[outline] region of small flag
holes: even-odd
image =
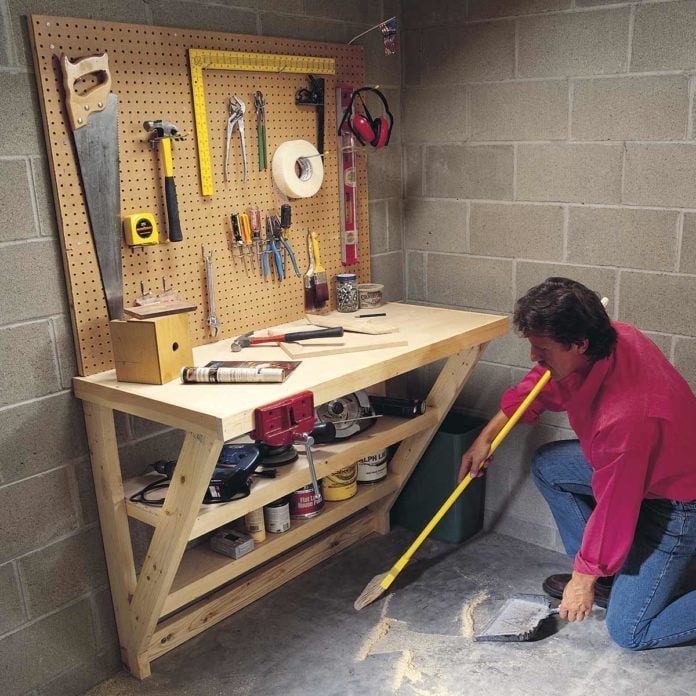
[[[395,16],[379,25],[383,35],[384,49],[385,55],[395,55],[398,49],[397,32],[396,34],[397,26],[397,21]]]

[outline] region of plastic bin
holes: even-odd
[[[391,523],[402,526],[420,533],[455,488],[462,455],[472,444],[486,423],[485,420],[452,410],[446,417],[391,510]],[[485,476],[473,480],[430,534],[432,538],[451,543],[461,543],[482,529],[483,523],[485,491]]]

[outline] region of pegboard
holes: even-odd
[[[341,266],[335,87],[340,84],[364,85],[364,68],[362,47],[257,36],[217,33],[34,15],[31,19],[31,34],[69,295],[79,374],[87,376],[113,367],[108,318],[66,111],[59,60],[62,53],[74,59],[106,51],[118,108],[122,216],[138,212],[153,212],[162,237],[167,229],[163,174],[157,150],[151,150],[143,121],[165,119],[174,122],[187,139],[171,143],[183,241],[130,249],[122,239],[124,306],[133,306],[143,287],[155,294],[172,285],[180,298],[198,306],[190,318],[194,346],[300,318],[304,314],[302,278],[295,277],[288,258],[288,275],[282,282],[261,276],[260,265],[243,264],[229,244],[232,238],[230,214],[247,212],[254,203],[264,214],[278,214],[281,203],[292,205],[292,226],[287,234],[302,273],[309,265],[305,239],[308,228],[318,233],[322,258],[330,283],[333,308],[333,275],[344,271],[356,272],[360,282],[370,282],[370,272],[366,156],[357,155],[360,263],[349,268]],[[312,198],[287,200],[273,185],[270,163],[275,149],[286,140],[306,140],[316,145],[316,109],[295,104],[296,90],[308,87],[307,75],[295,73],[204,70],[210,156],[216,194],[204,197],[201,193],[193,104],[188,61],[188,48],[334,58],[336,75],[319,75],[325,79],[325,138],[324,179],[320,191]],[[240,138],[236,133],[230,149],[230,182],[223,181],[229,96],[238,95],[247,105],[245,120],[248,181],[243,183]],[[261,89],[266,102],[268,171],[258,171],[256,127],[253,94]],[[209,335],[205,269],[202,247],[213,254],[215,273],[215,301],[221,332],[214,338]]]

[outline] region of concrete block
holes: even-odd
[[[564,201],[584,203],[619,203],[621,194],[622,146],[618,144],[553,144],[522,144],[518,146],[516,199],[521,200],[546,201]]]
[[[609,269],[576,265],[539,263],[533,262],[518,262],[516,268],[515,300],[526,293],[532,287],[542,282],[549,277],[564,277],[572,279],[584,284],[589,288],[609,298],[609,308],[616,306],[616,299],[614,295],[614,289],[616,285],[617,271]]]
[[[571,76],[620,73],[626,70],[629,30],[630,7],[622,7],[613,9],[529,17],[518,19],[518,77],[530,77]]]
[[[398,252],[403,250],[404,246],[403,220],[402,209],[402,199],[389,199],[387,203],[388,244],[388,250],[392,252]]]
[[[186,2],[178,0],[152,0],[148,3],[152,17],[151,22],[155,26],[178,27],[189,29],[246,34],[257,34],[256,12],[217,5],[214,12],[202,10],[200,4]]]
[[[404,297],[404,287],[403,252],[382,254],[371,258],[371,277],[373,282],[385,284],[383,293],[384,301],[402,301]]]
[[[10,359],[0,375],[0,407],[59,391],[61,387],[48,322],[36,322],[0,330],[0,355],[16,357]]]
[[[74,476],[77,482],[77,487],[79,502],[79,508],[81,515],[81,523],[86,526],[99,520],[91,464],[88,456],[73,463],[72,467]]]
[[[659,333],[650,332],[644,331],[645,335],[658,347],[668,360],[671,360],[672,342],[672,336]],[[678,340],[677,336],[674,340]]]
[[[684,216],[682,241],[681,239],[680,262],[679,270],[684,273],[696,274],[696,214],[690,213],[686,213]]]
[[[625,143],[624,188],[622,202],[634,205],[652,205],[668,207],[691,207],[696,197],[696,144]]]
[[[39,617],[108,582],[102,541],[98,526],[94,526],[40,550],[22,557],[18,562],[23,582],[26,599],[31,618]]]
[[[467,202],[450,200],[409,199],[405,200],[405,228],[404,241],[405,249],[410,250],[437,251],[458,253],[467,252],[466,240],[467,234]]]
[[[32,401],[0,411],[0,430],[3,434],[3,444],[0,450],[0,482],[9,483],[37,474],[88,454],[88,449],[81,408],[78,402],[70,393],[66,392],[46,398]]]
[[[0,564],[18,556],[47,545],[76,528],[77,522],[71,491],[72,485],[67,468],[60,468],[0,488],[0,526],[3,530],[3,543],[0,547]]]
[[[696,67],[696,46],[692,40],[696,29],[696,6],[692,1],[640,4],[635,7],[635,13],[630,70],[634,72],[642,72],[666,70],[688,69]]]
[[[425,275],[426,255],[419,252],[406,252],[406,296],[405,298],[407,302],[425,302],[426,298],[426,279]]]
[[[370,240],[370,250],[371,254],[382,253],[387,251],[388,241],[387,216],[387,200],[377,200],[379,201],[369,202],[368,208],[369,218]]]
[[[357,40],[356,44],[364,46],[365,84],[378,84],[385,95],[388,90],[384,89],[385,84],[400,87],[402,70],[401,57],[401,46],[396,54],[385,55],[382,32],[374,29],[371,33]],[[393,99],[391,95],[386,95],[393,114],[398,117],[400,111],[397,100]],[[346,40],[350,41],[354,36],[367,29],[367,27],[350,26],[345,29],[352,35]],[[398,93],[400,89],[390,90]],[[387,18],[394,15],[384,14]]]
[[[395,147],[387,147],[377,151],[371,152],[368,158],[368,170],[369,192],[370,198],[401,198],[401,148]]]
[[[462,85],[453,85],[444,96],[442,87],[409,87],[403,91],[403,105],[404,142],[409,143],[419,142],[434,143],[459,142],[466,141],[468,132],[466,88]]]
[[[511,200],[513,193],[513,147],[509,145],[490,145],[470,146],[446,145],[446,146],[425,146],[425,195],[440,198],[463,198],[505,200]]]
[[[696,306],[696,277],[652,273],[622,272],[620,282],[619,319],[635,325],[642,329],[689,336],[696,336],[696,315],[691,309]]]
[[[434,25],[462,23],[466,18],[466,4],[458,0],[439,0],[435,2],[428,0],[408,0],[401,2],[402,18],[405,27],[409,29],[417,29],[422,27]]]
[[[549,549],[555,548],[555,527],[546,526],[537,522],[528,521],[511,514],[505,507],[502,511],[486,511],[485,530],[508,536]]]
[[[0,242],[14,241],[38,236],[38,228],[31,197],[30,177],[28,163],[24,158],[14,160],[0,160],[0,208],[3,212],[3,221],[0,227]]]
[[[116,624],[111,594],[108,586],[92,594],[92,610],[95,620],[95,644],[97,651],[106,651],[114,647],[118,647],[118,640]]]
[[[12,65],[14,62],[14,53],[12,49],[11,30],[9,13],[6,7],[1,7],[0,12],[0,66],[5,67]]]
[[[171,460],[177,460],[183,442],[185,433],[180,430],[168,429],[150,437],[131,442],[119,448],[120,462],[124,478],[132,478],[152,470],[151,465],[155,462],[162,459]]]
[[[403,52],[402,63],[402,77],[404,86],[412,86],[421,84],[421,72],[422,64],[421,53],[422,39],[420,30],[409,30],[407,29],[400,33],[401,48]]]
[[[427,396],[445,363],[445,360],[440,360],[407,373],[407,392],[411,398],[419,398],[423,399]]]
[[[12,95],[11,99],[7,98],[0,100],[0,121],[3,125],[3,132],[12,136],[0,138],[0,156],[39,155],[44,153],[44,142],[35,82],[32,75],[26,73],[0,72],[0,94]]]
[[[674,269],[677,246],[677,231],[678,213],[674,211],[622,208],[599,208],[570,206],[568,236],[568,262],[592,265],[604,265],[666,271]]]
[[[530,347],[528,341],[515,333],[510,317],[510,326],[509,333],[502,337],[496,339],[488,345],[483,356],[483,361],[509,366],[515,366],[527,368],[531,366],[530,359]]]
[[[696,338],[676,337],[675,356],[675,367],[688,382],[692,390],[696,393]]]
[[[130,439],[140,439],[144,437],[148,437],[162,433],[170,429],[169,427],[156,422],[135,416],[130,415],[126,415],[127,426],[127,430],[124,427],[124,434],[127,432],[127,436],[119,435],[119,442],[125,442]],[[117,426],[117,433],[120,431]]]
[[[47,239],[5,246],[0,257],[0,274],[5,288],[13,288],[13,293],[0,293],[0,315],[2,323],[11,323],[58,314],[66,314],[68,306],[60,254],[56,240]],[[32,282],[37,278],[41,278],[41,283]]]
[[[351,39],[354,34],[350,36],[345,24],[322,19],[265,12],[259,12],[260,35],[305,39],[330,42],[345,43]],[[193,5],[194,11],[201,12],[197,5]],[[255,25],[253,30],[245,33],[257,33]]]
[[[571,139],[576,140],[679,140],[686,138],[689,112],[689,78],[685,75],[659,75],[661,76],[596,78],[587,80],[577,80],[574,85],[573,106],[571,120]]]
[[[366,0],[358,0],[348,3],[341,0],[304,0],[304,10],[307,15],[323,17],[338,21],[358,23],[373,25],[383,20],[380,4]],[[295,8],[288,11],[302,13],[302,2],[299,1],[299,9]]]
[[[566,139],[568,131],[568,84],[566,80],[531,82],[515,82],[469,85],[468,92],[470,100],[471,139],[484,141],[495,140],[549,140]]]
[[[552,261],[561,261],[563,257],[563,236],[564,214],[562,206],[553,205],[492,204],[472,202],[471,206],[470,223],[470,250],[472,254],[518,258],[523,257]]]
[[[450,25],[422,30],[422,64],[420,76],[422,84],[437,85],[446,85],[448,91],[455,84],[477,81],[493,81],[511,79],[514,75],[515,41],[515,22],[502,20],[455,26]]]
[[[102,652],[83,656],[84,661],[65,671],[55,678],[37,688],[32,694],[36,696],[72,696],[89,693],[96,684],[98,689],[110,688],[102,683],[119,672],[123,675],[118,641],[114,640],[112,644]]]
[[[468,0],[468,17],[472,19],[482,19],[498,17],[505,17],[559,11],[571,8],[571,0]]]
[[[455,254],[429,254],[427,261],[427,301],[430,303],[488,311],[510,312],[512,307],[511,291],[513,266],[511,261],[463,256]]]
[[[30,160],[32,176],[36,201],[39,224],[40,235],[46,237],[56,237],[58,233],[55,208],[49,173],[48,174],[46,159],[35,157]]]
[[[14,563],[6,563],[0,566],[0,634],[5,634],[26,621],[27,617],[24,607],[17,579],[17,575]]]
[[[404,182],[403,187],[407,198],[423,196],[424,181],[423,172],[423,155],[424,148],[417,146],[413,146],[405,145],[403,149],[405,161],[404,162]]]
[[[0,672],[3,676],[3,682],[11,686],[13,694],[24,694],[56,677],[60,674],[84,661],[85,655],[89,655],[93,648],[93,640],[92,625],[88,601],[82,601],[32,624],[23,629],[3,638],[0,653]],[[34,656],[34,660],[27,657]]]
[[[489,363],[479,362],[474,369],[470,377],[455,401],[457,407],[485,418],[491,417],[500,409],[500,399],[504,391],[510,387],[510,371],[507,366],[495,365]]]

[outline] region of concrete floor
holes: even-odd
[[[457,547],[428,539],[385,596],[356,613],[352,604],[374,575],[387,571],[405,550],[415,535],[398,527],[385,537],[371,537],[291,582],[154,662],[152,677],[140,683],[125,672],[89,691],[90,696],[156,695],[161,696],[225,695],[244,696],[347,696],[351,695],[458,696],[471,693],[480,696],[584,696],[591,694],[670,696],[692,696],[696,679],[696,645],[631,654],[610,643],[604,627],[604,611],[596,608],[591,619],[573,625],[551,617],[544,638],[528,643],[477,643],[472,641],[472,623],[480,628],[509,595],[519,592],[540,594],[540,581],[550,573],[566,571],[571,563],[564,556],[505,536],[484,533]]]

